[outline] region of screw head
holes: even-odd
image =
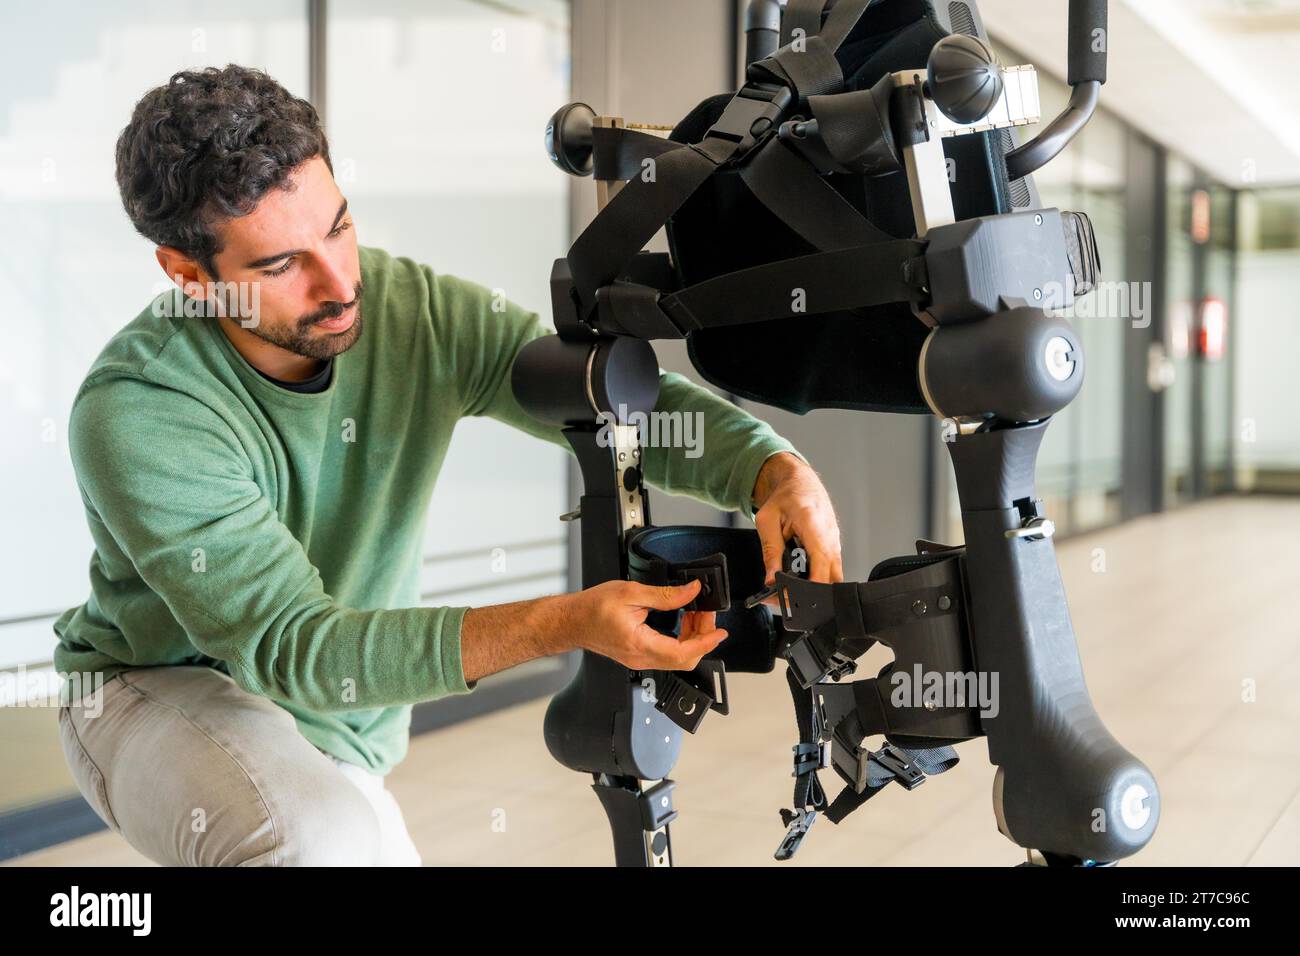
[[[951,600],[948,596],[944,595],[938,599],[938,606],[940,610],[946,611],[950,609],[951,605]]]
[[[928,605],[922,600],[918,600],[913,603],[911,610],[918,616],[922,616],[928,612]]]

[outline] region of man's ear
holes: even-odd
[[[197,261],[180,250],[169,246],[158,246],[155,253],[157,261],[164,272],[189,298],[203,300],[207,298],[208,284],[212,279]]]

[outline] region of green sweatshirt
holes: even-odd
[[[489,290],[377,249],[361,249],[363,334],[351,349],[335,358],[331,385],[319,394],[296,394],[265,379],[234,349],[213,318],[157,317],[152,305],[112,338],[92,367],[73,402],[69,430],[71,455],[95,547],[90,563],[91,598],[57,619],[56,669],[112,675],[129,667],[188,664],[217,667],[248,691],[271,699],[294,715],[302,735],[324,752],[383,774],[407,753],[411,704],[473,690],[462,670],[460,632],[466,607],[418,607],[425,514],[455,426],[464,416],[488,416],[567,449],[561,430],[530,418],[514,400],[509,378],[513,360],[524,343],[551,332],[533,314],[511,304],[495,312]],[[683,448],[646,448],[644,476],[651,485],[746,514],[757,473],[767,456],[793,448],[766,425],[679,375],[663,372],[658,410],[703,411],[703,454],[691,459]]]

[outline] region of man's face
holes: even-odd
[[[264,341],[301,356],[324,360],[349,349],[358,339],[362,330],[360,269],[353,219],[326,163],[317,156],[292,172],[289,189],[274,189],[264,195],[252,213],[217,225],[224,249],[213,260],[221,282],[258,283],[258,312],[255,320],[241,319],[240,326]]]

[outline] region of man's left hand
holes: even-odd
[[[752,497],[757,510],[754,520],[760,537],[766,572],[765,585],[774,585],[776,572],[782,570],[782,557],[787,541],[795,537],[807,556],[810,580],[826,583],[843,582],[843,576],[839,526],[827,492],[815,471],[799,457],[785,451],[769,457],[759,471]]]

